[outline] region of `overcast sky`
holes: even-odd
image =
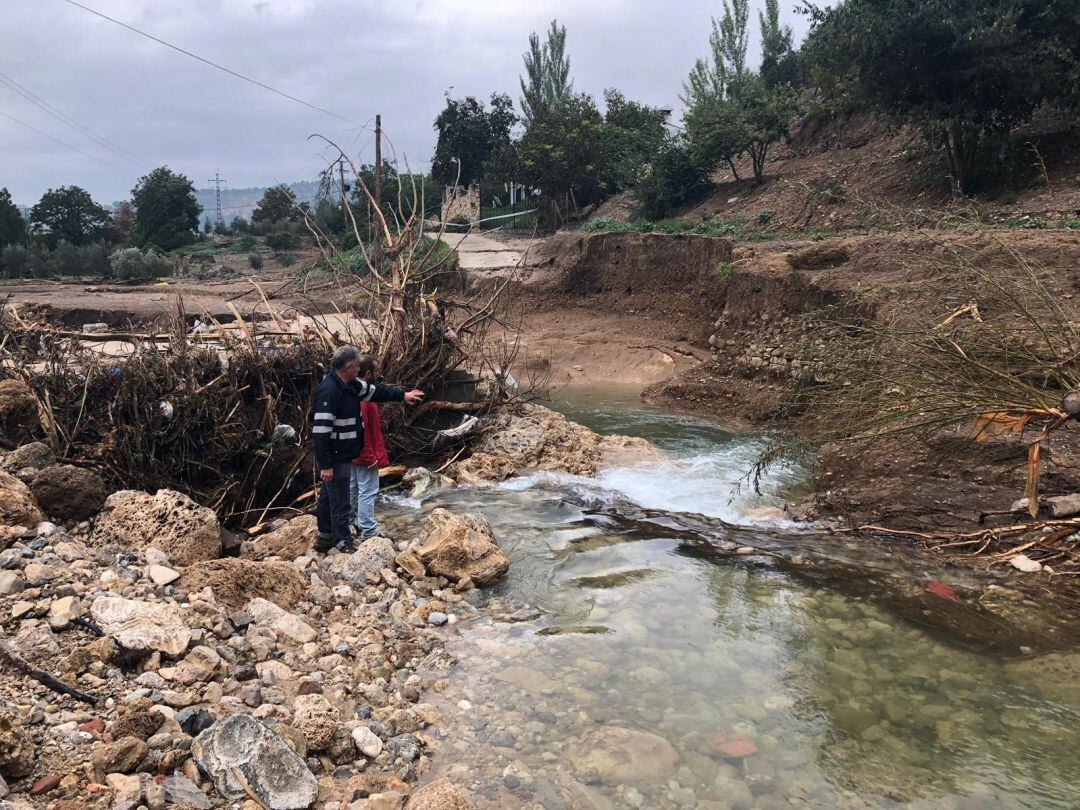
[[[598,96],[609,85],[652,105],[677,107],[681,83],[697,57],[706,54],[710,15],[720,14],[720,0],[685,0],[663,3],[652,0],[397,0],[79,0],[83,4],[362,125],[381,112],[386,136],[414,168],[426,167],[436,144],[432,123],[449,88],[454,96],[508,92],[517,101],[521,56],[531,30],[543,30],[553,17],[568,27],[568,49],[575,88]],[[305,139],[312,133],[327,134],[370,162],[372,128],[356,127],[271,94],[59,0],[0,0],[0,72],[97,134],[141,159],[138,165],[116,155],[0,85],[0,112],[113,165],[108,167],[0,115],[0,181],[20,204],[33,204],[47,188],[75,184],[87,188],[100,203],[127,198],[138,176],[164,163],[205,187],[217,168],[234,188],[313,178],[324,164],[320,146]],[[782,15],[800,38],[806,19],[792,13],[793,0],[781,0]],[[752,21],[751,62],[758,62],[756,11]]]

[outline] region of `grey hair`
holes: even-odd
[[[349,345],[345,345],[338,348],[334,353],[331,359],[331,364],[334,370],[339,371],[345,368],[346,366],[355,361],[361,356],[361,352],[356,347]]]

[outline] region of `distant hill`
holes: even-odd
[[[268,187],[252,187],[250,188],[222,188],[222,215],[227,224],[237,215],[250,220],[251,214]],[[200,222],[214,221],[216,208],[215,191],[212,187],[196,190],[197,200],[203,208]],[[287,184],[297,196],[299,202],[310,202],[315,198],[319,184],[315,181],[301,181]]]

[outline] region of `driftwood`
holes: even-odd
[[[4,645],[0,645],[0,664],[4,664],[32,678],[55,692],[66,695],[91,705],[96,705],[99,699],[64,683],[51,675],[35,667],[17,655]]]

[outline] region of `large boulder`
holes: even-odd
[[[29,439],[40,430],[40,416],[37,398],[25,383],[12,379],[0,380],[0,435],[13,442],[20,443]]]
[[[447,778],[440,778],[415,790],[405,806],[405,810],[475,810],[475,806],[463,792]]]
[[[0,713],[0,777],[20,778],[29,774],[33,771],[36,761],[35,751],[33,741],[14,712],[4,708]]]
[[[372,537],[359,543],[355,552],[336,556],[331,563],[331,569],[335,575],[358,587],[367,587],[367,575],[378,576],[381,570],[392,566],[397,551],[389,539],[382,537]]]
[[[252,798],[270,810],[297,810],[308,807],[318,796],[318,783],[302,758],[277,734],[248,715],[241,714],[218,722],[198,735],[191,743],[191,753],[198,766],[213,782],[218,793],[228,801]]]
[[[340,724],[341,710],[320,694],[299,695],[294,702],[293,727],[301,734],[310,751],[324,751],[329,747]]]
[[[593,476],[602,468],[624,463],[657,458],[657,449],[644,439],[621,436],[602,436],[543,406],[526,405],[514,412],[507,410],[499,413],[474,447],[471,457],[451,466],[449,474],[462,483],[497,481],[525,472],[538,471],[562,472],[574,475]]]
[[[214,512],[197,504],[184,494],[169,490],[160,490],[154,495],[134,490],[121,490],[108,496],[91,536],[91,544],[100,547],[116,547],[133,551],[142,551],[151,546],[164,552],[172,564],[182,566],[219,557],[222,549],[222,529]]]
[[[29,488],[21,480],[6,472],[0,470],[0,523],[9,526],[22,526],[31,529],[43,520],[42,514]]]
[[[254,556],[260,559],[275,556],[290,560],[303,555],[311,549],[318,534],[317,521],[315,515],[303,515],[287,522],[280,528],[255,538],[253,542]]]
[[[596,780],[613,784],[636,783],[663,783],[674,773],[678,756],[675,750],[667,740],[654,734],[616,726],[604,726],[588,734],[575,746],[571,749],[569,758],[578,776],[589,781]]]
[[[455,515],[440,507],[431,513],[420,535],[415,542],[413,548],[429,572],[456,581],[468,578],[475,584],[481,586],[492,584],[509,571],[509,561],[496,543],[490,524],[482,517],[469,514]]]
[[[192,564],[183,570],[179,584],[190,594],[209,586],[218,602],[233,609],[241,609],[254,598],[266,599],[285,609],[291,609],[300,599],[309,587],[308,581],[301,571],[290,563],[279,561],[253,561],[234,558],[224,558]]]
[[[126,648],[136,650],[156,650],[177,657],[186,650],[191,638],[190,632],[178,607],[174,604],[159,602],[145,602],[114,596],[100,596],[91,604],[91,614],[94,621],[104,634],[112,638]]]
[[[0,469],[13,473],[26,469],[40,470],[55,463],[55,456],[51,448],[43,442],[32,442],[22,445],[0,457]]]
[[[105,481],[95,471],[68,465],[52,465],[40,470],[31,483],[30,488],[38,503],[49,517],[64,520],[86,520],[99,512],[105,503],[107,492]]]

